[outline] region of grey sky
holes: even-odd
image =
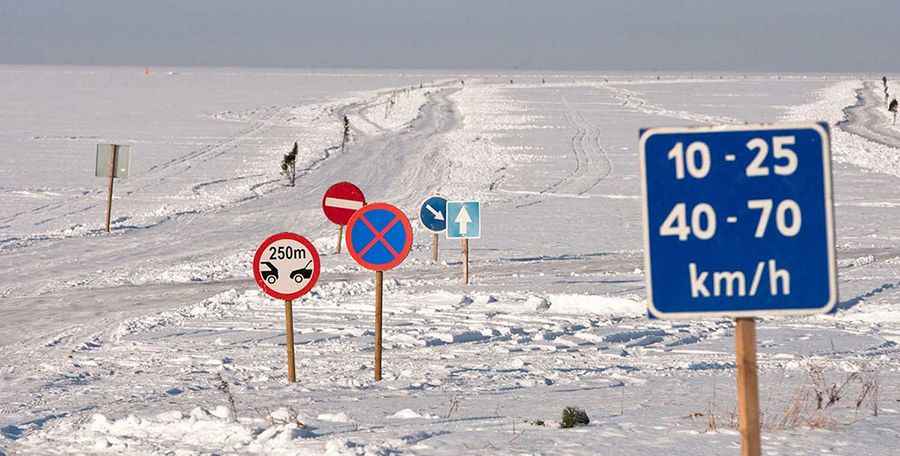
[[[519,0],[414,1],[410,0],[330,0],[318,2],[273,0],[0,0],[0,63],[179,65],[231,65],[301,67],[591,69],[790,71],[900,71],[900,1],[896,0]]]

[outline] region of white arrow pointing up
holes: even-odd
[[[468,226],[472,220],[466,209],[465,205],[463,205],[459,213],[455,219],[454,222],[459,225],[459,234],[465,236],[468,232]]]
[[[430,206],[431,205],[426,204],[426,209],[433,215],[435,219],[439,221],[443,221],[444,217],[442,213],[436,210]]]

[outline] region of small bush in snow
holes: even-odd
[[[890,102],[889,107],[889,111],[894,114],[893,115],[893,124],[896,124],[896,120],[898,111],[898,102],[896,98]]]
[[[578,426],[589,424],[590,420],[586,412],[582,409],[571,407],[565,407],[562,412],[561,428],[572,428]]]
[[[346,147],[350,141],[350,136],[351,134],[350,127],[351,129],[349,117],[345,114],[343,117],[343,130],[341,144],[340,148],[342,153],[345,151]]]
[[[293,148],[289,153],[284,155],[281,165],[282,174],[283,174],[288,178],[289,182],[292,187],[295,185],[296,169],[296,159],[298,152],[298,145],[295,141]]]

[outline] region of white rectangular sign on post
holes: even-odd
[[[97,144],[95,175],[97,177],[111,177],[110,172],[112,165],[114,146],[113,144]],[[124,145],[117,145],[116,169],[113,177],[118,178],[128,177],[130,165],[130,146]]]

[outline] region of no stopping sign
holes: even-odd
[[[357,263],[370,270],[383,271],[391,269],[402,263],[410,252],[413,240],[411,225],[405,214],[399,209],[387,203],[374,203],[366,206],[355,213],[349,221],[346,240],[348,252]]]

